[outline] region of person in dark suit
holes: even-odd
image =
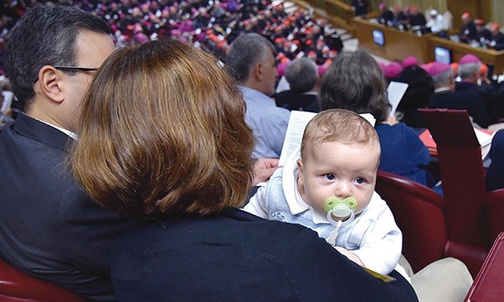
[[[474,21],[476,29],[476,33],[473,39],[482,45],[485,45],[491,41],[492,35],[490,31],[486,28],[485,27],[484,21],[481,19],[476,19]]]
[[[15,121],[4,128],[0,136],[0,224],[0,257],[24,272],[66,288],[90,300],[101,301],[116,300],[109,274],[109,253],[118,235],[131,225],[129,221],[95,204],[80,188],[74,180],[66,163],[69,151],[75,139],[75,120],[81,97],[101,63],[115,48],[109,36],[109,28],[100,18],[70,7],[37,5],[28,11],[14,27],[7,43],[7,72],[16,95],[23,109]]]
[[[500,25],[497,23],[493,23],[491,26],[490,30],[491,36],[489,40],[488,46],[496,50],[500,50],[504,49],[504,35],[500,31]]]
[[[491,162],[486,174],[485,179],[486,188],[488,192],[499,189],[504,188],[504,130],[500,130],[495,133],[494,139],[493,137],[491,147],[489,155]]]
[[[412,6],[411,9],[409,19],[409,24],[411,27],[418,26],[425,26],[427,22],[425,17],[423,13],[419,11],[418,7],[416,6]]]
[[[367,14],[368,6],[367,0],[352,0],[351,5],[353,11],[354,9],[355,15],[356,16],[364,16]]]
[[[305,57],[301,57],[294,60],[288,65],[285,71],[285,76],[290,88],[289,90],[283,91],[275,95],[276,106],[291,110],[295,110],[315,112],[320,112],[320,106],[318,102],[317,94],[319,77],[317,66],[313,61]]]
[[[482,101],[477,92],[470,90],[455,92],[455,85],[453,71],[449,65],[441,62],[434,62],[429,69],[429,73],[434,81],[435,93],[429,105],[429,108],[442,108],[466,110],[473,121],[483,128],[487,128],[491,124],[492,120],[483,101]]]
[[[461,17],[462,23],[463,23],[459,33],[459,38],[461,42],[467,43],[470,41],[474,40],[475,37],[477,32],[475,23],[471,17],[469,12],[464,12]]]
[[[487,114],[490,118],[490,123],[497,121],[501,116],[499,108],[502,106],[496,90],[496,86],[485,84],[480,85],[482,64],[479,58],[472,54],[465,54],[460,60],[458,66],[458,73],[461,80],[460,82],[456,82],[455,87],[455,92],[466,93],[471,93],[471,97],[478,101],[476,103],[482,103],[486,108]],[[486,128],[485,126],[481,125],[481,126]]]
[[[380,11],[379,22],[386,25],[392,24],[393,20],[394,20],[394,16],[391,10],[387,7],[385,3],[380,3],[379,8]]]
[[[417,301],[416,295],[409,283],[394,271],[395,282],[386,283],[376,278],[335,250],[314,232],[299,225],[264,220],[240,210],[248,194],[253,175],[251,155],[254,145],[254,134],[244,121],[246,104],[230,75],[220,68],[215,57],[175,40],[158,40],[134,47],[123,48],[114,53],[100,69],[85,99],[80,117],[79,138],[71,163],[74,174],[84,189],[97,202],[123,215],[146,221],[123,233],[119,240],[112,258],[112,278],[119,300],[124,301],[266,301],[300,300],[307,301],[328,301],[336,298],[347,301]],[[106,149],[99,147],[102,141],[110,142]],[[114,114],[126,110],[127,115]]]

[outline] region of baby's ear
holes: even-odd
[[[304,176],[303,161],[300,159],[298,159],[297,162],[297,166],[299,171],[298,176],[298,181],[300,186],[302,186],[304,182]]]

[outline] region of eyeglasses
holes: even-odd
[[[81,67],[75,66],[52,66],[55,68],[61,70],[70,70],[87,72],[88,71],[98,71],[98,68]],[[34,80],[34,83],[38,81],[38,74]]]

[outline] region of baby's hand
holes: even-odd
[[[344,248],[337,246],[335,246],[335,249],[352,261],[360,265],[361,266],[365,266],[359,258],[358,256],[353,253],[349,251]]]

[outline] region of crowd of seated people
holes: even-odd
[[[300,9],[287,13],[284,9],[282,2],[272,3],[268,0],[262,1],[210,1],[206,0],[184,1],[160,0],[153,1],[137,0],[116,1],[104,0],[86,0],[82,1],[56,1],[61,4],[72,5],[93,13],[104,19],[109,25],[113,33],[117,45],[119,46],[145,42],[165,36],[173,37],[183,42],[191,44],[215,55],[220,58],[224,58],[226,50],[234,39],[243,32],[254,32],[262,35],[275,44],[279,55],[278,59],[285,57],[290,60],[310,53],[314,54],[314,60],[320,65],[333,58],[343,47],[340,39],[335,30],[326,19],[313,17],[309,12]],[[9,26],[14,24],[17,19],[25,12],[27,7],[41,1],[23,1],[24,6],[19,4],[7,9],[14,17],[5,18],[9,20]],[[5,27],[5,35],[10,27]]]
[[[461,16],[462,25],[458,35],[453,35],[449,38],[453,40],[469,44],[475,47],[481,47],[491,49],[500,50],[504,49],[504,35],[501,26],[496,22],[491,21],[486,23],[481,19],[473,19],[469,12],[464,12]]]

